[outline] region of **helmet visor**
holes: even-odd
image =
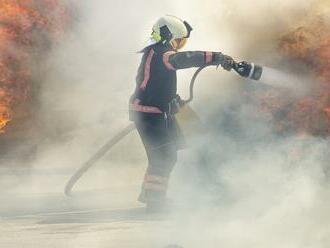
[[[178,50],[183,48],[186,44],[187,42],[187,38],[179,38],[181,39],[176,39],[171,42],[172,45],[174,49]]]

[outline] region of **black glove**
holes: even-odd
[[[235,63],[235,62],[232,57],[223,54],[219,52],[220,53],[214,53],[213,58],[213,60],[214,64],[219,65],[221,65],[223,69],[229,71],[234,67]]]
[[[181,98],[179,95],[175,95],[177,96],[169,103],[169,113],[170,115],[174,115],[178,113],[180,111],[180,107],[181,109],[185,104],[185,103]]]

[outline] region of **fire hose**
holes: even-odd
[[[72,191],[74,187],[80,178],[108,152],[108,151],[122,140],[135,129],[135,123],[130,124],[118,133],[107,142],[89,159],[84,163],[82,165],[74,174],[69,180],[65,186],[64,192],[66,196],[72,196]],[[251,63],[243,62],[238,63],[234,63],[233,68],[239,75],[243,77],[248,78],[255,80],[260,80],[263,70],[261,66],[255,65]],[[212,64],[207,64],[197,69],[191,80],[189,90],[189,98],[183,101],[184,105],[189,103],[189,102],[193,101],[194,97],[194,90],[195,82],[198,76],[202,70],[211,65]]]

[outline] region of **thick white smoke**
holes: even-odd
[[[178,164],[174,171],[169,192],[179,210],[165,220],[150,222],[130,212],[122,217],[112,213],[113,208],[129,208],[139,206],[135,201],[146,165],[146,156],[136,132],[121,143],[84,177],[77,186],[78,198],[70,201],[61,196],[64,184],[72,172],[115,133],[128,124],[127,101],[134,87],[135,76],[140,57],[137,53],[143,46],[149,35],[152,24],[160,15],[169,14],[180,16],[192,24],[194,31],[186,49],[218,51],[228,54],[239,60],[246,60],[280,69],[282,60],[276,50],[278,35],[301,22],[314,1],[310,0],[268,1],[263,0],[245,1],[241,0],[167,1],[118,1],[112,0],[72,1],[77,8],[74,29],[53,52],[46,64],[47,76],[42,89],[42,116],[47,127],[47,138],[41,143],[31,176],[27,179],[18,175],[5,177],[16,185],[14,190],[7,190],[3,197],[8,203],[1,211],[6,216],[24,215],[33,212],[59,212],[79,209],[82,213],[72,217],[70,225],[65,214],[42,217],[45,223],[58,223],[56,227],[39,227],[49,231],[41,237],[38,232],[22,230],[22,244],[27,239],[24,235],[32,237],[42,245],[49,245],[46,235],[55,234],[60,238],[52,241],[51,247],[57,247],[56,242],[73,247],[163,247],[174,242],[188,248],[207,247],[230,247],[245,248],[260,247],[325,248],[329,246],[328,197],[326,167],[329,163],[324,159],[329,149],[329,141],[316,138],[301,140],[296,137],[279,137],[261,120],[257,121],[252,117],[254,110],[247,103],[232,111],[227,102],[236,102],[241,96],[242,85],[248,82],[235,74],[211,68],[202,73],[196,84],[196,99],[192,106],[200,116],[207,131],[189,139],[191,148],[180,153]],[[290,89],[308,85],[288,72],[284,73],[267,69],[262,82],[280,87],[290,85]],[[179,90],[183,98],[187,96],[189,81],[193,70],[179,72]],[[22,247],[16,242],[0,238],[0,242],[10,247]],[[26,197],[14,197],[6,193],[20,194]],[[86,209],[94,211],[83,215]],[[65,234],[66,229],[75,234]],[[25,247],[33,247],[32,241]]]

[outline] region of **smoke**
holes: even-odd
[[[306,94],[309,90],[310,85],[313,80],[312,78],[311,78],[307,75],[296,75],[292,73],[288,73],[278,70],[272,68],[264,67],[263,70],[263,74],[261,80],[260,78],[260,82],[273,87],[285,88],[292,91],[293,94],[302,95]]]
[[[88,245],[92,247],[163,247],[174,242],[188,248],[207,247],[305,247],[320,248],[329,246],[328,209],[329,204],[327,175],[329,140],[312,137],[302,139],[288,135],[284,137],[279,136],[264,118],[257,118],[255,107],[241,100],[246,86],[260,87],[261,83],[276,87],[284,87],[294,95],[307,92],[311,82],[308,77],[297,76],[296,70],[303,67],[288,62],[276,51],[280,34],[300,24],[315,1],[272,1],[256,0],[252,2],[239,0],[172,1],[75,1],[71,0],[76,9],[76,22],[73,29],[53,51],[43,68],[47,73],[41,90],[39,115],[43,125],[44,139],[40,142],[36,159],[27,175],[3,172],[12,189],[1,190],[7,193],[1,198],[9,203],[0,211],[6,216],[20,216],[38,212],[38,221],[59,225],[55,227],[36,226],[48,233],[59,235],[73,247]],[[199,77],[196,87],[196,100],[192,105],[201,118],[205,132],[193,137],[187,137],[191,149],[180,152],[178,164],[172,176],[169,194],[174,199],[176,211],[162,220],[139,219],[140,215],[133,213],[119,217],[111,209],[125,209],[139,206],[135,201],[145,169],[146,159],[141,143],[136,133],[130,136],[120,144],[87,174],[77,186],[78,195],[76,199],[65,199],[62,195],[64,184],[71,174],[102,145],[128,123],[127,108],[128,99],[134,88],[134,80],[140,57],[137,51],[141,50],[150,33],[150,27],[157,18],[164,14],[173,14],[188,20],[195,28],[186,50],[220,51],[239,60],[246,60],[267,66],[262,81],[255,83],[240,78],[235,74],[209,68]],[[179,92],[185,98],[193,70],[179,71]],[[83,211],[87,209],[98,213],[66,215],[58,215],[53,212]],[[49,244],[39,236],[38,229],[27,233],[43,244]],[[73,230],[76,235],[60,235]],[[53,216],[39,214],[50,211]],[[99,230],[94,226],[104,224]],[[94,232],[89,237],[85,232]]]

